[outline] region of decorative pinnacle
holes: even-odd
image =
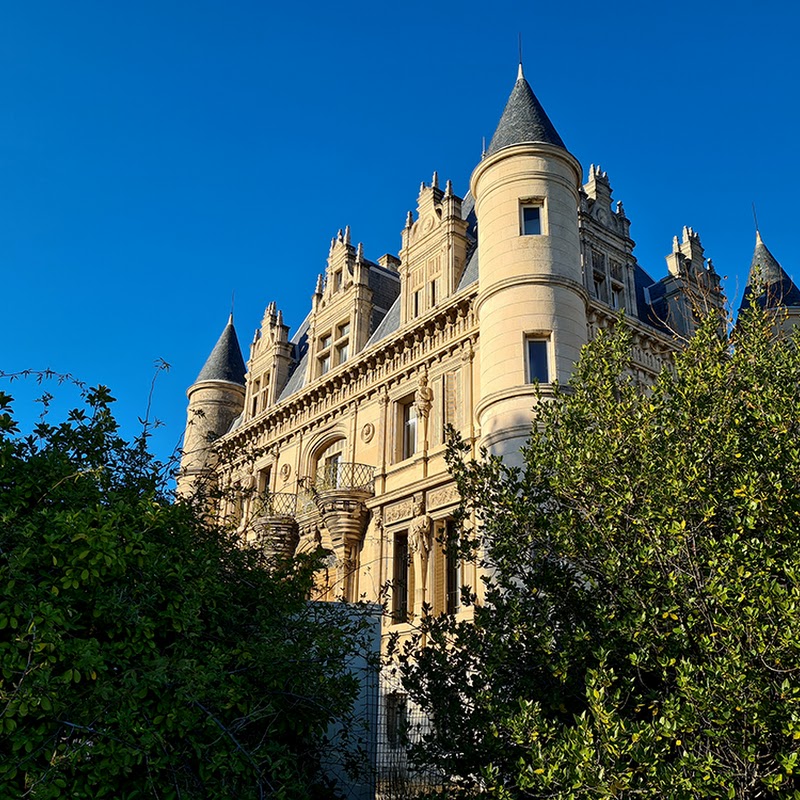
[[[452,188],[452,184],[451,180],[448,179],[446,182],[445,193],[445,197],[450,197],[453,193]]]
[[[344,237],[344,243],[346,244],[350,244],[351,238],[350,226],[348,224],[345,228]]]
[[[363,243],[359,242],[357,246],[356,256],[356,260],[360,262],[363,261]]]
[[[318,274],[315,292],[315,294],[320,295],[322,294],[324,285],[324,280],[322,275]]]
[[[413,224],[413,215],[412,211],[409,210],[407,215],[406,222],[406,228],[411,228]]]
[[[431,187],[435,189],[439,188],[438,172],[434,171],[431,184]]]

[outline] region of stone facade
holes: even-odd
[[[347,229],[332,240],[326,274],[319,279],[308,316],[293,336],[272,302],[252,342],[245,374],[235,361],[232,320],[189,395],[189,417],[179,492],[194,493],[201,478],[233,491],[217,511],[276,553],[313,551],[319,544],[332,552],[318,585],[321,598],[388,602],[386,627],[402,633],[427,603],[434,611],[458,612],[460,585],[480,586],[474,565],[453,563],[440,544],[459,499],[445,464],[445,426],[453,425],[478,454],[480,446],[513,462],[533,423],[536,381],[546,398],[553,381],[567,382],[582,346],[623,312],[634,337],[635,377],[645,385],[693,327],[695,302],[722,304],[719,279],[695,232],[686,227],[667,258],[668,275],[656,281],[637,263],[628,219],[621,203],[614,203],[607,173],[592,165],[585,183],[581,166],[565,147],[525,79],[521,70],[491,145],[471,176],[469,191],[459,196],[449,181],[441,188],[437,176],[420,187],[416,211],[406,219],[399,254],[369,260]]]

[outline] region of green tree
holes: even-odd
[[[325,607],[306,603],[317,563],[311,558],[288,564],[268,564],[259,548],[245,547],[231,534],[203,520],[189,504],[173,504],[164,491],[160,467],[147,453],[143,440],[130,445],[119,438],[106,388],[86,392],[87,408],[72,411],[67,421],[55,426],[42,421],[29,437],[17,435],[9,396],[0,392],[0,798],[286,798],[333,797],[318,769],[329,722],[346,716],[357,689],[345,665],[359,644],[360,623],[327,616]]]
[[[445,617],[425,619],[417,645],[399,657],[406,687],[432,720],[432,729],[414,753],[419,762],[440,768],[451,782],[445,796],[508,798],[800,798],[800,405],[800,336],[775,334],[775,319],[752,308],[729,334],[711,317],[647,392],[630,381],[630,335],[623,324],[586,347],[571,384],[542,405],[520,469],[509,468],[493,458],[470,461],[463,444],[451,450],[451,463],[473,533],[462,533],[462,554],[479,558],[487,569],[484,604],[474,606],[474,624]]]

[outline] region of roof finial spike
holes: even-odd
[[[486,138],[484,135],[482,138],[482,143],[481,158],[485,157],[486,153]]]
[[[359,242],[357,246],[356,259],[358,262],[362,262],[364,257],[363,248],[363,243]]]
[[[235,293],[233,289],[231,297],[231,306],[229,318],[228,323],[232,325],[234,320],[234,315]]]
[[[524,80],[523,64],[522,47],[522,39],[521,32],[519,32],[518,35],[519,66],[518,71],[518,76],[517,80]]]
[[[757,218],[756,207],[754,200],[752,206],[756,234],[760,239],[760,234],[758,222]]]

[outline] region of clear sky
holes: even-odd
[[[152,412],[165,423],[152,446],[165,459],[180,438],[185,420],[186,393],[225,324],[235,291],[235,321],[244,354],[268,302],[274,299],[294,330],[308,310],[317,274],[323,271],[331,237],[348,223],[370,259],[398,251],[406,212],[414,207],[419,184],[437,170],[462,196],[481,151],[481,136],[490,138],[516,77],[518,31],[522,34],[526,76],[569,149],[584,165],[602,164],[631,221],[639,262],[656,278],[663,276],[672,238],[687,224],[696,230],[737,306],[754,246],[753,201],[765,242],[791,276],[800,282],[800,246],[793,204],[798,111],[800,6],[787,1],[557,2],[296,2],[139,0],[135,2],[32,0],[2,4],[0,31],[0,370],[52,369],[111,387],[125,432],[131,436],[144,412],[156,358],[173,366],[156,383]],[[17,415],[29,425],[39,387],[0,380],[0,388],[18,396]]]

